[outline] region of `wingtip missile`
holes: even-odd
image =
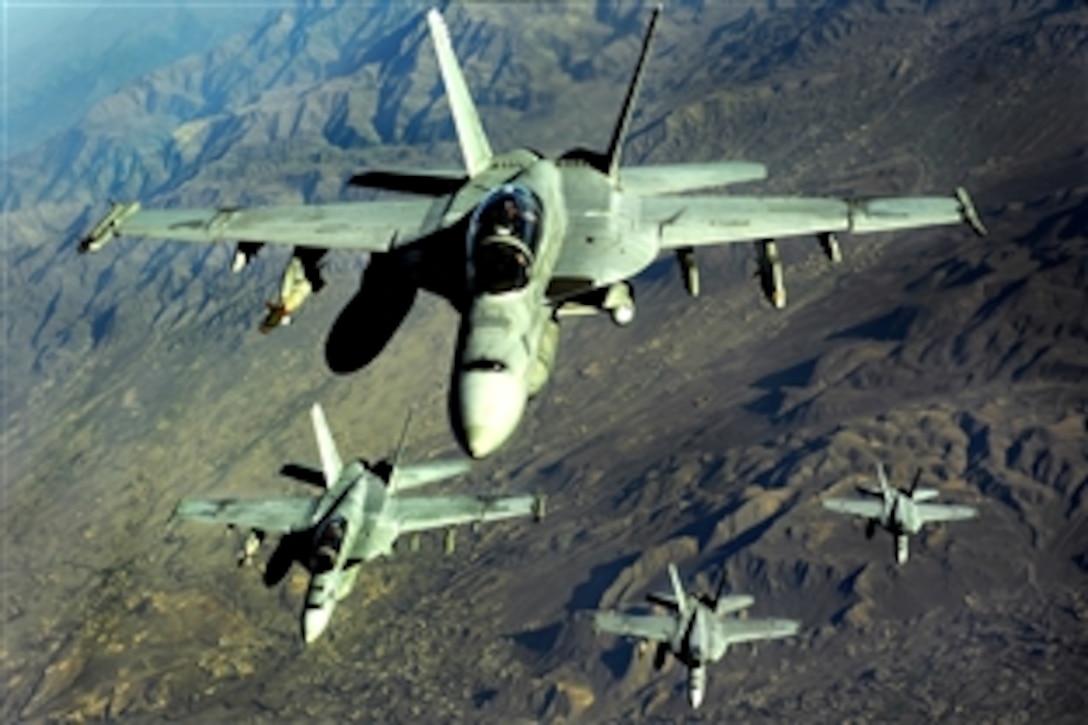
[[[117,235],[120,224],[140,210],[141,206],[139,201],[131,202],[113,202],[110,210],[104,218],[84,237],[79,241],[78,250],[81,253],[97,252]]]
[[[970,195],[964,187],[960,186],[955,189],[955,197],[959,205],[959,211],[963,220],[979,237],[983,237],[987,235],[988,231],[983,223]]]

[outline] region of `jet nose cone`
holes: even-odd
[[[303,636],[305,643],[309,644],[316,640],[323,633],[327,627],[331,617],[331,610],[322,606],[321,608],[308,608],[304,611],[302,624]]]
[[[471,457],[478,459],[489,455],[505,443],[519,423],[525,408],[527,396],[526,388],[516,376],[507,372],[493,371],[470,371],[463,374],[459,384],[460,412],[459,428],[462,446]]]
[[[464,445],[466,452],[474,459],[482,459],[490,455],[503,445],[513,431],[514,425],[507,425],[503,422],[497,422],[493,424],[489,422],[481,425],[466,425]]]

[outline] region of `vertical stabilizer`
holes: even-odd
[[[621,156],[622,146],[627,134],[634,108],[640,88],[646,60],[657,21],[661,11],[661,6],[657,5],[654,9],[644,37],[638,61],[622,107],[605,157],[607,162],[606,169],[602,169],[613,179],[617,177]]]
[[[907,492],[909,496],[913,499],[915,498],[915,494],[918,489],[918,485],[921,479],[923,472],[922,468],[919,467],[916,472],[916,474]]]
[[[489,167],[492,156],[491,149],[452,46],[447,26],[437,9],[433,8],[426,14],[442,77],[468,175],[472,177]]]
[[[718,585],[712,599],[711,608],[715,610],[717,609],[717,605],[720,600],[724,590],[726,582],[726,569],[724,563],[723,564],[719,579]]]
[[[322,468],[327,488],[332,487],[338,480],[343,468],[343,464],[328,426],[326,418],[322,408],[319,403],[315,403],[311,410],[311,415],[321,461]]]
[[[681,584],[677,570],[674,564],[670,563],[668,569],[670,579],[679,612],[685,620],[688,616],[690,608],[687,596]]]
[[[885,470],[882,462],[878,462],[876,468],[881,492],[886,495],[889,490],[889,485]]]
[[[391,491],[395,490],[398,486],[398,470],[403,453],[406,447],[407,439],[414,410],[414,406],[409,409],[406,417],[397,446],[390,460],[390,471],[387,483],[387,487]]]

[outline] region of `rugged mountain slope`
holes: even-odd
[[[177,0],[171,3],[147,3],[122,6],[92,2],[63,5],[25,4],[5,7],[6,36],[5,111],[0,123],[5,155],[21,153],[79,121],[93,104],[144,74],[191,54],[206,52],[259,18],[262,12],[251,7],[224,5],[193,8],[194,3]]]
[[[312,458],[305,407],[322,399],[345,448],[373,458],[390,447],[407,404],[422,408],[414,457],[451,451],[443,404],[455,319],[442,303],[424,299],[384,354],[363,373],[337,379],[323,365],[324,336],[354,286],[361,260],[336,258],[329,285],[293,327],[264,339],[251,329],[281,260],[270,253],[243,282],[220,274],[229,252],[121,242],[96,258],[77,258],[58,240],[83,228],[108,193],[138,194],[149,204],[337,197],[342,176],[367,163],[458,162],[419,19],[378,6],[312,7],[272,15],[251,39],[165,69],[99,106],[76,147],[49,144],[23,160],[8,194],[13,244],[3,250],[14,302],[3,310],[9,411],[5,434],[3,712],[9,717],[480,719],[678,719],[688,714],[675,667],[656,675],[629,645],[593,636],[585,609],[634,604],[674,559],[689,579],[709,583],[724,560],[733,587],[757,596],[753,615],[798,616],[806,625],[801,638],[732,654],[712,671],[707,719],[767,720],[1076,718],[1086,704],[1076,685],[1088,662],[1084,627],[1088,457],[1085,222],[1088,206],[1081,100],[1068,91],[1084,80],[1085,17],[1073,2],[996,3],[987,14],[952,2],[683,4],[667,13],[628,155],[655,161],[745,156],[769,163],[773,190],[883,193],[943,189],[967,181],[993,232],[982,242],[957,229],[897,235],[887,244],[847,240],[845,267],[832,270],[803,243],[787,249],[791,307],[776,315],[758,301],[746,249],[703,253],[705,297],[685,300],[668,265],[639,280],[640,319],[626,331],[592,319],[566,326],[556,377],[510,447],[453,487],[545,490],[552,514],[542,525],[488,528],[447,559],[436,542],[368,569],[321,644],[303,652],[295,631],[303,578],[267,592],[252,571],[231,569],[232,537],[167,521],[178,496],[211,491],[292,490],[273,476],[284,460]],[[569,8],[475,5],[446,12],[497,147],[523,138],[547,150],[605,140],[641,30],[645,7],[601,2]],[[891,566],[890,544],[820,510],[818,496],[862,481],[878,457],[903,481],[918,467],[950,498],[980,506],[982,519],[919,536],[907,568]]]

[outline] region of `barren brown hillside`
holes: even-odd
[[[232,566],[236,536],[168,519],[179,497],[214,492],[291,492],[296,484],[275,475],[284,462],[314,460],[306,408],[320,399],[345,452],[373,458],[391,450],[407,405],[420,406],[409,457],[453,453],[444,406],[457,317],[444,302],[423,296],[388,348],[367,369],[344,377],[329,372],[323,350],[330,327],[355,290],[365,259],[333,257],[326,287],[288,328],[263,337],[254,329],[285,257],[269,250],[240,278],[226,274],[230,250],[119,240],[95,257],[76,257],[73,242],[113,196],[138,197],[146,206],[340,198],[347,174],[378,165],[458,164],[420,7],[310,3],[277,13],[208,54],[161,69],[104,101],[63,136],[13,160],[2,191],[6,202],[4,383],[1,710],[3,720],[95,720],[628,721],[1079,722],[1086,707],[1088,599],[1088,134],[1084,133],[1088,19],[1078,2],[908,0],[750,3],[673,2],[666,11],[627,153],[633,164],[745,157],[768,164],[771,193],[841,194],[944,193],[960,182],[970,188],[991,231],[985,240],[953,228],[844,240],[844,264],[828,266],[813,239],[783,244],[791,306],[777,313],[760,299],[748,246],[703,252],[703,296],[686,299],[670,259],[636,280],[640,317],[626,330],[600,318],[565,323],[555,375],[509,446],[448,487],[548,493],[548,518],[462,532],[456,554],[443,557],[438,538],[367,568],[320,643],[304,650],[297,631],[303,572],[269,591],[256,571]],[[645,3],[452,5],[445,13],[495,147],[527,143],[546,152],[606,142],[648,11]],[[630,644],[593,634],[589,609],[637,605],[647,590],[662,587],[665,563],[675,560],[687,581],[709,587],[724,563],[732,590],[756,596],[751,615],[797,617],[805,626],[799,638],[732,652],[710,671],[708,700],[693,717],[674,664],[657,674]],[[867,481],[877,459],[904,485],[918,467],[943,498],[979,507],[980,520],[931,529],[913,540],[911,562],[896,568],[889,541],[822,510],[819,497]]]

